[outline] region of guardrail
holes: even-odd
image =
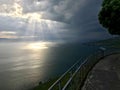
[[[69,79],[70,78],[71,78],[73,74],[79,66],[81,62],[81,58],[69,69],[56,81],[48,90],[62,90],[62,89],[66,83]]]
[[[115,53],[116,52],[120,52],[120,50],[115,50],[113,49],[109,50],[105,50],[105,48],[100,48],[99,50],[91,55],[85,60],[82,62],[82,59],[81,59],[78,61],[67,71],[51,86],[48,90],[80,90],[82,86],[83,85],[88,73],[89,73],[89,72],[98,61],[103,57],[109,54]]]

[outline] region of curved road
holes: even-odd
[[[99,63],[98,62],[89,74],[82,89],[83,90],[120,90],[120,54],[115,54],[107,56],[105,58],[101,59]]]

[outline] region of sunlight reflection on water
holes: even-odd
[[[46,78],[46,72],[48,71],[46,66],[47,66],[48,59],[46,59],[46,56],[49,51],[49,48],[53,46],[55,46],[55,44],[48,42],[30,42],[26,43],[18,43],[20,44],[12,43],[0,44],[0,49],[4,50],[2,51],[4,52],[0,52],[0,75],[1,73],[0,82],[0,89],[7,90],[12,90],[13,88],[17,88],[14,90],[21,90],[21,86],[23,90],[25,88],[30,84],[33,84],[30,87],[34,86],[34,83],[40,81],[38,80],[42,80]],[[5,84],[7,83],[8,85]],[[10,88],[9,86],[10,84]]]
[[[45,49],[49,48],[50,44],[51,45],[53,44],[49,42],[36,42],[32,43],[29,43],[25,45],[26,46],[22,48],[25,49],[29,49],[35,51],[37,51],[41,49]]]
[[[25,90],[32,87],[37,84],[38,84],[39,81],[44,81],[54,77],[60,75],[64,72],[77,60],[82,56],[86,55],[90,53],[95,49],[89,47],[89,48],[83,46],[79,44],[63,43],[44,42],[21,42],[19,43],[1,43],[0,46],[0,86],[0,90]]]

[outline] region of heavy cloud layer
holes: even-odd
[[[5,38],[14,39],[12,38],[22,39],[29,40],[27,39],[34,40],[44,40],[42,41],[49,40],[54,40],[77,41],[86,41],[105,38],[111,37],[99,24],[97,17],[102,1],[103,0],[0,0],[0,38]]]

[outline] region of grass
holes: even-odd
[[[44,83],[40,83],[39,85],[32,89],[33,90],[48,90],[49,87],[57,80],[59,80],[57,79],[61,77],[56,77],[54,78],[49,80]],[[69,71],[63,78],[62,77],[60,84],[61,82],[61,87],[62,89],[64,85],[65,85],[69,79],[71,74],[70,73]],[[52,89],[56,90],[59,90],[58,85],[54,85],[56,86]]]
[[[48,90],[49,87],[54,83],[56,82],[54,81],[57,81],[59,77],[55,77],[55,78],[49,80],[43,83],[38,83],[40,84],[32,89],[33,90]],[[63,87],[66,83],[68,80],[70,76],[70,73],[67,73],[63,79],[62,77],[61,87]],[[58,90],[58,89],[57,85],[55,88],[54,86],[54,90]]]
[[[54,78],[49,80],[43,83],[38,83],[40,84],[31,90],[48,90],[48,88],[59,78],[57,77]]]

